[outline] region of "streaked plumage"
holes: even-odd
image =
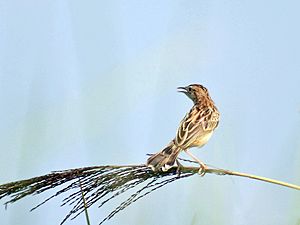
[[[184,93],[193,101],[194,105],[191,109],[186,115],[180,123],[179,127],[177,130],[176,137],[161,151],[153,155],[147,160],[147,164],[151,169],[155,171],[160,170],[167,171],[169,168],[177,166],[176,158],[181,151],[185,151],[191,155],[194,158],[188,151],[189,148],[194,147],[201,147],[206,144],[215,129],[218,125],[219,121],[219,114],[218,110],[211,99],[207,90],[204,86],[197,84],[193,84],[186,87],[182,87],[178,88],[180,92]],[[199,160],[197,160],[202,167],[206,166]]]

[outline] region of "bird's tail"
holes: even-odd
[[[181,148],[180,148],[174,144],[173,140],[170,144],[161,151],[155,154],[148,158],[147,162],[147,166],[151,168],[154,171],[160,171],[158,170],[166,171],[170,169],[171,168],[176,167],[178,166],[177,161],[177,157],[181,150]]]

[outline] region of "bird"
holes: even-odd
[[[164,148],[156,154],[152,154],[148,159],[146,165],[154,171],[161,171],[165,172],[174,167],[179,167],[180,165],[177,159],[179,153],[184,152],[186,153],[200,165],[199,174],[203,176],[208,168],[208,166],[190,152],[190,148],[197,147],[199,148],[205,145],[211,137],[214,131],[218,127],[220,114],[214,102],[211,98],[207,89],[203,85],[197,84],[191,84],[184,87],[177,87],[178,92],[184,93],[189,98],[193,101],[193,106],[181,121],[177,130],[175,138]]]

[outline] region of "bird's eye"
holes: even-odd
[[[190,88],[189,86],[188,91],[191,92],[192,90],[191,86]]]

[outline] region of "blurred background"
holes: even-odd
[[[140,164],[147,160],[146,154],[158,151],[174,137],[178,124],[193,103],[184,96],[176,92],[176,87],[199,82],[207,87],[221,113],[220,124],[207,146],[191,151],[205,162],[218,167],[265,176],[293,183],[300,184],[300,58],[299,1],[198,1],[159,0],[151,1],[132,0],[126,1],[60,1],[56,0],[36,1],[1,0],[0,8],[0,184],[45,174],[51,171],[94,165],[117,164]],[[289,224],[300,225],[300,192],[286,188],[242,178],[207,175],[203,178],[195,176],[172,183],[140,200],[118,214],[105,224],[157,224],[168,225],[197,224],[206,225]],[[1,225],[16,225],[59,224],[69,209],[59,208],[60,199],[51,201],[34,212],[29,212],[30,208],[47,197],[47,193],[40,196],[27,198],[9,206],[7,210],[0,208]],[[97,224],[118,204],[112,204],[106,209],[91,208],[89,212],[92,224]],[[65,223],[71,225],[86,224],[83,213],[78,219]]]

